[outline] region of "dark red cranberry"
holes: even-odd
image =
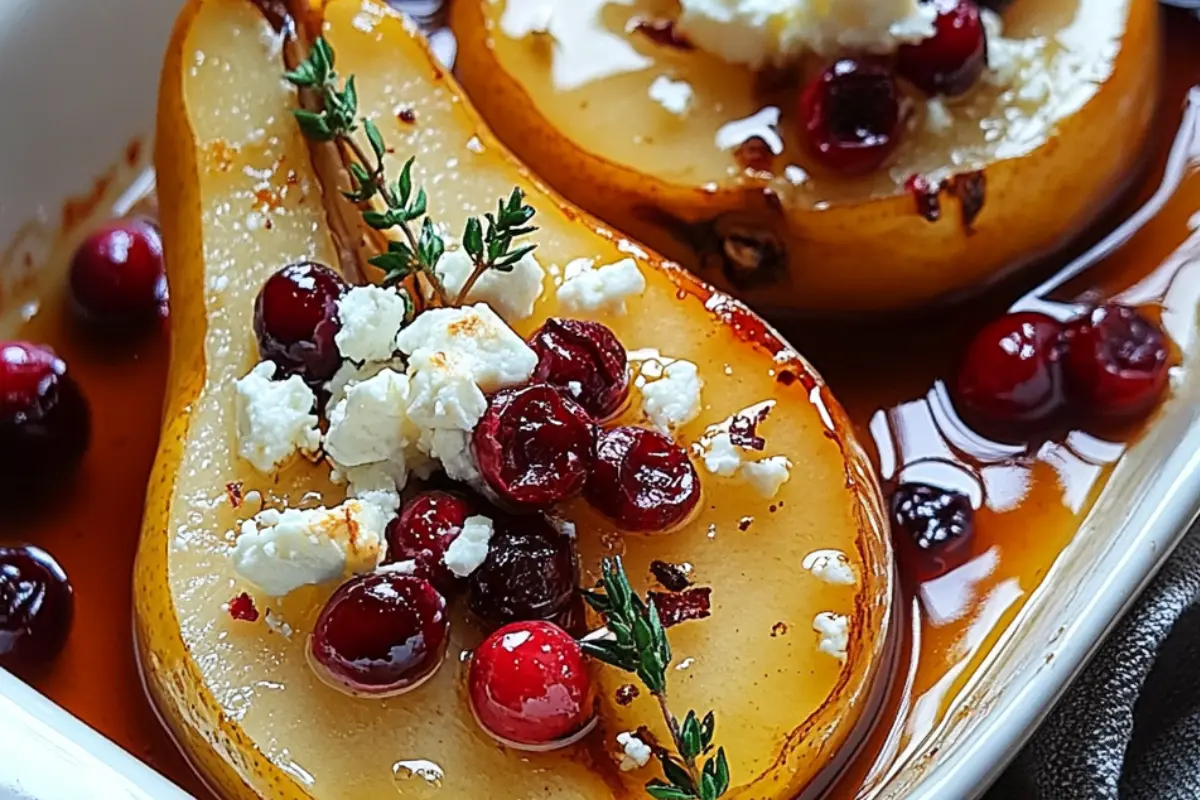
[[[541,621],[511,623],[491,634],[473,653],[469,669],[468,688],[472,710],[482,729],[505,744],[534,749],[549,749],[571,743],[588,730],[595,716],[595,694],[585,658],[579,645],[568,633],[552,623]]]
[[[821,163],[830,169],[844,174],[859,174],[871,171],[881,165],[897,144],[901,121],[900,92],[891,68],[879,61],[844,58],[838,60],[807,84],[800,98],[800,121],[810,147]]]
[[[1025,424],[1042,422],[1050,418],[1062,408],[1065,400],[1063,384],[1063,325],[1049,316],[1034,312],[1015,312],[998,317],[984,326],[969,344],[954,380],[955,394],[961,410],[970,422],[988,425]]]
[[[260,290],[255,303],[254,327],[262,357],[275,362],[289,374],[298,374],[311,383],[320,383],[331,378],[340,365],[340,356],[334,337],[340,329],[337,302],[348,288],[343,278],[328,267],[310,262],[300,262],[283,267],[269,278]]]
[[[577,568],[573,537],[554,528],[542,518],[535,516],[498,517],[486,560],[470,577],[470,607],[479,616],[495,624],[541,619],[556,619],[569,609],[577,587]]]
[[[47,486],[75,466],[87,448],[90,438],[90,413],[86,402],[78,386],[68,374],[66,364],[49,347],[23,342],[0,342],[0,454],[0,495],[18,497],[29,490]]]
[[[970,89],[980,77],[986,64],[987,47],[985,30],[981,20],[979,8],[974,0],[930,0],[938,8],[934,36],[915,44],[903,45],[898,50],[897,58],[898,72],[926,93],[932,95],[959,95]]]
[[[966,562],[970,554],[970,543],[974,530],[974,511],[968,497],[962,493],[924,484],[906,483],[899,486],[893,495],[891,507],[895,538],[898,554],[906,569],[917,581],[925,581],[938,577]]]
[[[491,398],[488,409],[473,432],[472,447],[484,481],[499,503],[515,511],[525,512],[543,510],[578,493],[585,481],[591,464],[594,436],[592,423],[585,411],[556,388],[545,384],[501,391]]]
[[[686,452],[670,438],[656,431],[633,427],[618,427],[601,433],[598,438],[596,464],[585,488],[585,496],[590,504],[628,531],[661,531],[682,521],[697,504],[700,494],[700,479]]]
[[[551,318],[531,337],[529,344],[540,358],[532,380],[556,386],[578,402],[595,420],[605,419],[617,412],[629,394],[629,370],[626,351],[612,331],[601,323],[569,319]]]
[[[429,580],[442,594],[450,594],[457,586],[460,580],[445,566],[444,555],[451,542],[459,535],[467,518],[476,513],[472,503],[462,496],[440,491],[429,491],[415,496],[408,501],[397,516],[386,528],[387,552],[387,563],[411,560],[415,562],[415,574]]]
[[[310,639],[311,660],[319,675],[329,683],[352,693],[377,696],[396,694],[415,687],[433,674],[442,662],[448,640],[449,623],[444,599],[428,581],[415,576],[390,573],[373,573],[354,577],[337,589],[320,613]]]
[[[74,612],[74,593],[66,574],[51,556],[36,546],[0,547],[0,666],[23,668],[33,667],[54,657],[62,649],[70,630]]]
[[[1067,325],[1065,368],[1068,392],[1073,402],[1086,412],[1105,419],[1127,420],[1144,415],[1156,405],[1167,387],[1169,356],[1167,337],[1160,328],[1134,308],[1112,304],[1098,307]]]
[[[161,313],[166,297],[166,287],[161,236],[156,226],[147,220],[131,219],[111,222],[88,236],[75,252],[69,270],[69,290],[73,308],[85,321],[112,326],[134,325],[153,320]]]

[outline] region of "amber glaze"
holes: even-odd
[[[166,328],[131,341],[97,341],[76,328],[67,318],[61,282],[48,281],[36,313],[18,330],[21,338],[50,343],[67,359],[91,401],[95,420],[93,444],[78,476],[63,488],[61,504],[0,518],[0,539],[33,541],[53,553],[71,574],[79,600],[75,626],[65,652],[42,673],[23,675],[46,694],[199,797],[209,796],[159,725],[141,687],[132,647],[130,574],[141,518],[144,487],[155,450],[167,355]],[[926,610],[918,610],[919,641],[906,635],[896,682],[880,723],[831,796],[849,797],[864,793],[886,776],[901,750],[934,725],[1077,529],[1108,474],[1108,468],[1077,467],[1082,497],[1068,505],[1057,471],[1043,460],[1033,465],[1028,490],[1012,509],[999,513],[984,508],[980,514],[975,554],[998,556],[990,575],[974,584],[974,598],[988,596],[988,603],[971,602],[956,620],[933,625]],[[969,307],[931,312],[928,320],[883,328],[868,326],[842,330],[796,328],[787,332],[794,344],[817,364],[869,442],[875,412],[921,398],[936,378],[948,375],[957,354],[947,343],[965,341],[980,320],[1003,311],[1022,288],[1011,287]],[[1143,249],[1125,248],[1071,284],[1069,296],[1112,296],[1151,274],[1187,233],[1183,221],[1200,208],[1200,175],[1193,174],[1162,213],[1172,219],[1170,232]],[[1182,99],[1188,87],[1200,80],[1200,24],[1173,12],[1169,25],[1169,54],[1155,162],[1137,196],[1128,200],[1111,222],[1128,213],[1157,187],[1164,154],[1177,128]],[[62,275],[61,264],[50,264],[47,275]],[[905,607],[922,609],[910,593]]]

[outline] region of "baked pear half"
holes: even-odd
[[[500,746],[477,725],[466,699],[464,658],[488,633],[460,597],[449,599],[450,643],[440,670],[413,691],[385,699],[350,696],[319,680],[307,657],[309,633],[336,584],[310,585],[273,599],[239,578],[231,559],[236,529],[260,507],[336,505],[347,490],[331,482],[329,466],[301,458],[267,476],[239,457],[235,385],[260,359],[253,329],[254,298],[270,275],[291,262],[314,261],[350,272],[334,220],[341,197],[320,178],[321,148],[306,140],[292,113],[301,100],[282,76],[289,45],[252,0],[189,0],[174,30],[163,70],[158,118],[156,165],[173,308],[173,343],[162,440],[150,486],[136,569],[136,632],[147,688],[168,727],[199,772],[225,797],[424,797],[424,779],[436,774],[441,796],[459,798],[567,798],[642,797],[646,781],[660,776],[657,762],[623,772],[617,734],[636,731],[669,742],[660,708],[646,690],[631,698],[632,676],[595,661],[589,665],[598,694],[598,724],[584,739],[562,749],[533,753]],[[572,313],[607,324],[631,352],[648,349],[695,363],[704,382],[701,413],[672,434],[688,448],[736,411],[771,400],[773,409],[758,429],[769,452],[791,460],[790,477],[769,500],[740,478],[710,474],[695,457],[704,492],[694,516],[673,531],[650,535],[625,533],[578,498],[555,510],[576,525],[581,585],[592,586],[602,557],[619,552],[636,591],[652,589],[651,560],[690,565],[690,580],[711,590],[711,616],[671,627],[670,706],[714,711],[717,741],[729,755],[730,797],[787,798],[824,784],[870,723],[885,679],[893,620],[893,562],[877,482],[841,408],[813,369],[748,309],[593,221],[538,183],[484,127],[450,75],[434,63],[410,24],[375,0],[332,0],[321,9],[320,27],[295,26],[324,32],[341,76],[355,76],[359,114],[374,121],[389,147],[384,166],[394,176],[415,156],[412,180],[428,192],[428,214],[455,230],[519,186],[537,211],[536,256],[547,273],[532,315],[510,323],[524,337],[561,310],[554,274],[574,258],[633,259],[646,284],[623,312]],[[256,622],[234,620],[230,601],[245,591],[263,616]],[[645,425],[640,388],[614,422]],[[837,576],[821,576],[813,556],[837,561]],[[817,618],[836,620],[844,637],[821,632]]]
[[[833,315],[908,309],[968,295],[1059,249],[1096,219],[1137,171],[1155,106],[1160,54],[1159,10],[1153,0],[1018,0],[1004,4],[1003,17],[984,11],[988,40],[978,57],[991,62],[970,86],[953,86],[956,96],[931,95],[901,77],[890,154],[876,166],[846,174],[818,155],[807,126],[814,119],[801,96],[824,71],[871,73],[876,57],[837,49],[759,68],[718,58],[712,45],[735,51],[763,29],[689,25],[680,20],[681,0],[557,3],[541,0],[465,0],[451,4],[451,23],[460,43],[455,72],[491,129],[535,172],[572,201],[767,314]],[[851,129],[837,135],[861,137],[882,89],[874,85],[850,100],[841,117],[814,124]],[[773,13],[744,4],[706,4],[688,0],[681,5],[721,11],[731,16]],[[796,4],[833,18],[842,4]],[[688,39],[693,27],[706,41]],[[861,59],[847,69],[843,56]]]

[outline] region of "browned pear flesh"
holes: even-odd
[[[1034,43],[1037,56],[1014,84],[981,81],[966,96],[945,101],[952,125],[930,124],[925,99],[909,86],[912,103],[900,145],[886,165],[864,177],[842,178],[820,168],[803,143],[797,108],[800,82],[829,63],[810,57],[793,72],[762,73],[640,33],[639,20],[671,21],[681,13],[677,0],[632,0],[620,3],[555,3],[546,34],[546,0],[461,0],[450,5],[452,26],[459,39],[456,72],[489,126],[528,166],[573,202],[684,265],[763,312],[829,315],[910,308],[975,292],[1062,246],[1098,217],[1136,172],[1155,106],[1161,44],[1158,4],[1150,0],[1017,0],[1004,11],[1005,37]],[[673,113],[649,97],[651,83],[664,78],[687,83],[694,94],[684,114]],[[939,219],[904,186],[917,174],[948,180],[937,199]],[[737,147],[748,139],[758,153],[738,161]]]
[[[274,624],[234,622],[223,607],[236,593],[255,590],[238,580],[228,556],[236,525],[259,509],[252,499],[235,508],[226,484],[241,483],[242,497],[258,491],[267,505],[341,502],[343,490],[330,484],[328,467],[299,461],[276,475],[262,476],[236,457],[233,382],[258,361],[251,325],[253,298],[266,276],[285,263],[307,258],[337,264],[325,200],[306,144],[290,112],[298,100],[283,80],[279,41],[250,0],[190,0],[174,30],[162,78],[156,155],[173,309],[173,350],[162,442],[151,484],[136,570],[136,622],[141,661],[152,698],[195,766],[228,797],[425,797],[419,766],[441,773],[440,798],[548,798],[640,797],[656,766],[620,773],[615,736],[643,725],[665,740],[660,713],[646,692],[626,706],[614,698],[633,677],[593,664],[600,695],[600,725],[582,743],[551,753],[527,753],[501,748],[478,728],[467,706],[462,656],[484,633],[453,600],[452,645],[437,675],[413,692],[384,700],[351,698],[322,683],[306,664],[306,637],[331,586],[308,587],[281,600],[255,597]],[[417,156],[414,178],[429,191],[429,213],[454,231],[519,185],[537,209],[537,255],[549,273],[533,318],[515,325],[525,335],[558,311],[554,276],[571,258],[636,259],[649,284],[623,315],[601,316],[630,350],[650,348],[695,362],[705,382],[702,414],[676,434],[685,446],[698,440],[705,427],[763,399],[778,402],[761,429],[769,452],[792,459],[791,477],[774,499],[765,499],[739,479],[703,475],[702,509],[686,526],[663,536],[625,536],[579,501],[560,510],[577,525],[584,580],[593,581],[602,555],[621,552],[637,589],[651,588],[650,559],[690,563],[698,585],[712,587],[713,616],[671,629],[670,704],[677,712],[715,710],[718,742],[729,752],[733,797],[788,798],[829,776],[824,771],[869,723],[892,628],[892,564],[876,481],[842,411],[814,371],[745,308],[594,223],[539,186],[490,135],[405,22],[374,0],[335,0],[325,6],[325,30],[342,76],[356,75],[361,113],[375,120],[392,149],[385,166],[394,176],[410,155]],[[856,576],[853,585],[827,583],[804,567],[805,557],[816,550],[839,550]],[[845,661],[822,649],[812,621],[821,612],[846,616],[850,632]],[[643,424],[637,389],[619,422]]]

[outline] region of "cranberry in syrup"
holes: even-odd
[[[480,618],[499,624],[515,621],[558,618],[568,611],[574,597],[578,580],[573,538],[537,516],[498,517],[495,521],[496,529],[485,561],[470,577],[470,607]]]
[[[510,624],[494,632],[474,651],[469,668],[468,691],[472,710],[482,729],[505,744],[528,749],[549,749],[571,743],[588,730],[595,717],[595,693],[586,661],[579,645],[568,633],[552,623],[541,621],[527,621]]]
[[[629,389],[629,370],[626,351],[612,331],[607,327],[597,322],[557,318],[550,318],[531,337],[529,343],[539,358],[533,377],[534,382],[546,383],[561,389],[582,406],[594,419],[601,420],[613,415],[626,399]]]
[[[810,148],[819,161],[831,170],[845,174],[859,174],[868,172],[881,165],[897,144],[901,121],[899,88],[890,67],[881,61],[844,58],[838,60],[810,81],[803,90],[799,104],[800,123]]]
[[[340,365],[340,355],[334,339],[340,327],[337,302],[348,288],[343,278],[328,267],[310,262],[301,262],[286,266],[274,273],[261,288],[255,302],[254,327],[262,357],[275,362],[288,374],[298,374],[310,383],[321,383],[331,378]]]
[[[60,651],[69,633],[74,613],[74,593],[65,573],[51,556],[36,546],[0,547],[0,666],[23,668],[33,667],[50,659]]]
[[[1128,306],[1112,304],[1095,308],[1067,325],[1065,367],[1068,395],[1081,411],[1103,419],[1128,420],[1144,415],[1159,401],[1168,384],[1169,350],[1166,336],[1161,329],[1137,310]]]
[[[986,35],[976,0],[931,0],[938,12],[933,36],[918,43],[900,46],[897,55],[898,72],[929,95],[959,95],[970,89],[980,77],[986,64],[987,48]]]
[[[459,581],[447,567],[444,560],[445,553],[450,544],[461,532],[467,518],[476,513],[472,503],[462,496],[440,491],[429,491],[415,496],[406,502],[398,517],[388,524],[385,535],[387,542],[387,564],[411,560],[415,562],[415,574],[428,580],[443,594],[448,594],[456,588]]]
[[[591,420],[583,409],[557,389],[546,384],[535,384],[526,387],[501,391],[491,398],[488,408],[472,434],[472,448],[486,485],[499,503],[512,510],[527,512],[543,510],[578,493],[583,486],[592,462],[594,434]]]
[[[656,431],[633,427],[618,427],[601,433],[598,438],[596,464],[585,488],[585,497],[591,505],[628,531],[659,531],[672,527],[685,519],[699,501],[700,480],[686,452],[669,437]]]
[[[444,599],[428,581],[415,576],[384,572],[355,576],[338,588],[321,611],[309,641],[310,660],[317,674],[328,683],[351,693],[376,696],[397,694],[415,687],[432,675],[442,663],[448,640],[449,623]]]
[[[963,564],[970,555],[970,542],[974,532],[974,511],[968,497],[962,493],[920,483],[906,483],[900,485],[893,494],[891,505],[893,529],[898,554],[908,573],[918,581],[931,580]]]
[[[162,312],[166,297],[166,287],[161,236],[158,229],[152,222],[142,219],[113,221],[88,236],[75,252],[69,268],[68,283],[73,310],[86,322],[115,327],[139,325],[157,318]]]

